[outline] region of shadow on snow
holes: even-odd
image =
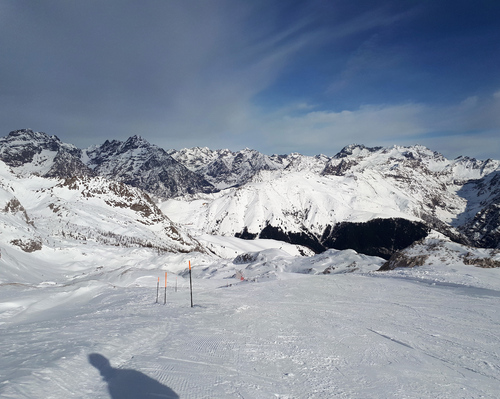
[[[97,353],[93,353],[88,356],[89,363],[93,366],[98,369],[103,379],[108,385],[108,389],[111,399],[157,399],[161,398],[170,399],[178,399],[179,397],[172,389],[164,385],[152,378],[136,370],[124,369],[119,369],[111,367],[109,360],[105,357]]]

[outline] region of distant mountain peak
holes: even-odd
[[[12,137],[16,137],[29,136],[33,138],[41,138],[50,137],[50,136],[43,132],[39,132],[35,131],[30,128],[25,128],[23,129],[18,129],[10,132],[8,136]],[[51,137],[55,137],[57,136],[53,136]]]
[[[28,128],[24,129],[20,129],[16,130],[10,132],[9,135],[1,139],[2,141],[7,142],[14,143],[18,143],[18,145],[22,145],[24,143],[29,143],[33,144],[33,142],[42,143],[57,143],[63,146],[63,144],[57,136],[53,135],[49,135],[43,132],[38,132]],[[76,148],[72,145],[67,145]]]
[[[124,148],[135,147],[135,148],[148,147],[154,146],[145,139],[143,137],[136,135],[134,135],[130,137],[123,143]]]
[[[125,183],[142,189],[160,198],[167,198],[187,194],[193,194],[199,192],[208,193],[216,190],[201,176],[191,171],[185,166],[177,161],[164,150],[150,143],[142,137],[136,135],[128,138],[125,142],[116,140],[106,141],[100,146],[89,147],[85,152],[87,165],[92,168],[99,175]]]
[[[71,144],[62,143],[56,135],[50,136],[45,133],[33,131],[32,129],[20,129],[10,132],[7,137],[0,138],[0,159],[12,168],[16,169],[17,173],[26,174],[36,174],[47,177],[59,177],[63,178],[75,175],[89,175],[93,172],[85,166],[81,160],[81,150]]]
[[[359,144],[351,144],[349,145],[344,147],[339,153],[335,155],[335,158],[343,158],[349,156],[363,156],[380,150],[384,147],[366,147],[365,145]]]

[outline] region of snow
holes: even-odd
[[[84,254],[80,248],[65,248],[25,253],[14,248],[2,249],[0,268],[12,272],[0,281],[0,397],[5,398],[151,398],[155,397],[216,398],[496,398],[498,393],[500,368],[498,299],[500,295],[499,269],[484,269],[432,258],[434,262],[418,268],[376,272],[384,260],[347,251],[330,250],[320,255],[301,257],[293,254],[292,246],[278,248],[272,240],[244,241],[231,237],[204,237],[216,245],[237,249],[240,255],[232,260],[194,253],[160,255],[148,249],[95,246]],[[194,308],[190,306],[188,261],[192,263]],[[466,250],[457,244],[442,244],[459,257]],[[165,270],[168,276],[167,303],[163,304]],[[156,304],[158,277],[160,281],[159,299]]]
[[[223,237],[214,235],[202,234],[196,238],[206,248],[222,258],[227,259],[235,257],[243,253],[250,252],[256,252],[268,249],[274,249],[276,248],[284,251],[291,256],[298,256],[305,254],[310,256],[314,254],[313,251],[305,247],[300,246],[274,240],[263,239],[247,240],[242,240],[235,237]]]
[[[290,172],[284,175],[279,171],[261,171],[257,179],[237,189],[224,190],[216,194],[204,195],[199,194],[194,198],[183,198],[171,199],[160,204],[161,211],[175,222],[188,226],[195,231],[212,234],[231,235],[242,232],[245,226],[250,233],[258,233],[269,223],[286,231],[300,232],[304,226],[309,230],[321,236],[327,225],[344,221],[363,222],[376,218],[402,217],[412,220],[418,220],[410,211],[418,206],[414,198],[400,191],[396,193],[395,188],[384,180],[380,174],[368,170],[363,172],[363,178],[348,176],[318,176],[308,172]]]
[[[449,161],[422,146],[371,149],[350,145],[354,164],[344,176],[322,174],[325,164],[341,159],[295,155],[266,157],[247,149],[236,153],[200,148],[173,153],[196,170],[217,159],[233,168],[220,186],[249,179],[246,185],[212,194],[181,197],[159,204],[167,219],[140,191],[102,178],[81,178],[66,186],[61,180],[42,178],[33,174],[47,171],[52,154],[43,151],[15,173],[0,161],[0,397],[5,398],[281,398],[497,398],[500,376],[499,325],[500,269],[475,267],[500,263],[500,251],[461,246],[436,233],[404,250],[405,256],[425,259],[423,266],[378,272],[385,260],[350,251],[329,250],[317,255],[302,247],[272,240],[242,240],[233,236],[247,226],[249,232],[259,232],[268,222],[287,231],[299,231],[302,226],[320,235],[328,223],[366,221],[376,217],[401,217],[418,220],[421,207],[438,193],[443,206],[433,210],[442,220],[469,219],[484,201],[495,200],[493,189],[477,196],[476,182],[462,185],[469,178],[482,178],[499,167],[499,161],[478,161],[466,158]],[[413,152],[433,174],[412,173]],[[190,306],[189,261],[191,265],[195,307]],[[483,180],[490,186],[496,185],[493,175]],[[21,248],[40,245],[32,253]]]

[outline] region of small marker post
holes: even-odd
[[[191,267],[191,263],[189,260],[189,269],[190,285],[190,289],[191,303],[191,307],[193,307],[193,301],[192,284],[192,276]]]
[[[156,299],[156,303],[158,303],[159,289],[160,278],[158,276],[157,287],[157,292]]]
[[[166,304],[167,298],[167,272],[165,272],[165,285],[164,300],[164,304]]]

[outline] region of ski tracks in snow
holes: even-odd
[[[189,307],[189,292],[185,287],[176,293],[169,291],[167,305],[154,303],[155,289],[105,286],[87,291],[88,299],[51,308],[47,307],[29,318],[7,319],[1,327],[0,396],[11,399],[31,397],[56,398],[109,398],[108,386],[87,358],[92,352],[102,355],[118,370],[133,370],[176,392],[182,398],[278,398],[282,399],[305,398],[493,398],[498,390],[500,367],[497,298],[461,295],[453,290],[416,284],[399,279],[382,279],[361,275],[314,276],[306,275],[288,275],[281,279],[260,283],[249,283],[220,288],[220,282],[196,279],[195,306]],[[19,297],[42,294],[19,287]],[[50,293],[72,288],[55,286]]]

